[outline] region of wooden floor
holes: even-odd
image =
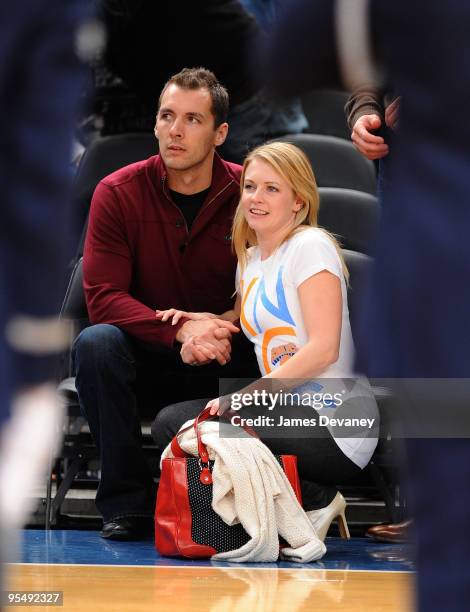
[[[161,610],[176,612],[183,611],[200,612],[297,612],[310,610],[320,612],[339,609],[343,612],[411,612],[413,608],[413,573],[314,569],[271,569],[242,567],[159,567],[88,565],[53,565],[28,563],[9,566],[9,590],[62,590],[64,594],[64,607],[35,607],[21,606],[22,610],[43,610],[137,612]]]

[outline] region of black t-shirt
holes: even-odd
[[[188,230],[189,231],[209,192],[210,187],[203,191],[193,194],[187,195],[171,190],[170,193],[173,200],[181,210],[186,222]]]

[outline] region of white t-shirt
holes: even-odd
[[[253,342],[260,370],[263,375],[273,372],[309,341],[303,320],[297,288],[307,279],[325,269],[340,278],[342,298],[342,325],[338,360],[326,368],[317,378],[338,379],[354,377],[353,370],[354,350],[347,299],[347,289],[340,258],[332,241],[324,231],[318,228],[308,228],[298,232],[283,244],[268,258],[262,261],[259,247],[251,247],[248,251],[248,263],[241,276],[238,266],[236,280],[237,290],[241,297],[241,325],[246,336]],[[377,443],[377,437],[353,437],[349,438],[335,438],[336,443],[349,458],[362,468],[367,464]]]

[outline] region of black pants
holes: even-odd
[[[153,420],[159,409],[167,404],[197,397],[217,397],[219,393],[219,377],[235,377],[258,378],[259,372],[252,346],[241,333],[233,339],[231,361],[223,367],[215,363],[199,367],[185,366],[176,352],[150,352],[146,347],[139,345],[117,327],[100,323],[85,329],[76,340],[72,352],[76,377],[76,382],[81,408],[88,421],[93,438],[99,449],[101,461],[101,479],[96,498],[96,505],[105,521],[124,516],[152,516],[155,505],[155,485],[142,446],[140,421],[143,416]]]
[[[255,428],[261,439],[274,454],[291,454],[297,456],[299,476],[301,483],[303,506],[306,511],[321,508],[329,504],[337,493],[334,483],[353,484],[361,479],[362,470],[345,456],[326,429],[321,437],[295,437],[291,430],[289,436],[272,437],[272,435],[262,435],[267,429]],[[196,417],[210,398],[203,400],[194,400],[170,405],[159,412],[152,426],[152,434],[161,453],[185,421]],[[303,417],[307,414],[302,406],[291,406],[289,412],[292,417]],[[240,414],[256,417],[256,413],[250,414],[250,409],[243,409]]]

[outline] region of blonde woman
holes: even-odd
[[[264,383],[274,378],[278,390],[284,385],[286,389],[309,393],[312,398],[320,390],[344,390],[345,381],[353,378],[353,344],[347,302],[347,271],[338,244],[330,234],[317,226],[319,198],[313,171],[304,153],[292,144],[276,142],[257,147],[245,160],[241,180],[241,199],[234,218],[232,239],[238,262],[236,281],[237,295],[234,310],[216,316],[233,321],[240,320],[242,330],[253,344]],[[338,517],[342,536],[349,537],[344,514],[346,502],[333,484],[355,482],[369,461],[377,443],[376,435],[357,432],[348,436],[333,436],[330,428],[322,428],[321,435],[293,427],[282,427],[275,411],[270,412],[274,422],[270,432],[266,426],[260,436],[273,452],[297,454],[305,508],[320,537],[324,539],[332,520]],[[157,417],[152,431],[158,445],[163,449],[169,437],[186,420],[195,416],[201,409],[201,400],[166,407]],[[181,316],[193,318],[215,317],[210,313],[188,313],[172,309],[157,313],[158,318],[176,323]],[[283,417],[299,417],[308,419],[316,414],[311,405],[284,406]],[[341,396],[337,400],[326,402],[318,413],[330,413],[342,405]],[[210,351],[201,346],[195,347],[200,361],[212,359]],[[223,408],[218,398],[207,403],[213,414],[221,414]],[[257,414],[251,409],[243,408],[239,416]],[[292,388],[294,379],[303,385]]]

